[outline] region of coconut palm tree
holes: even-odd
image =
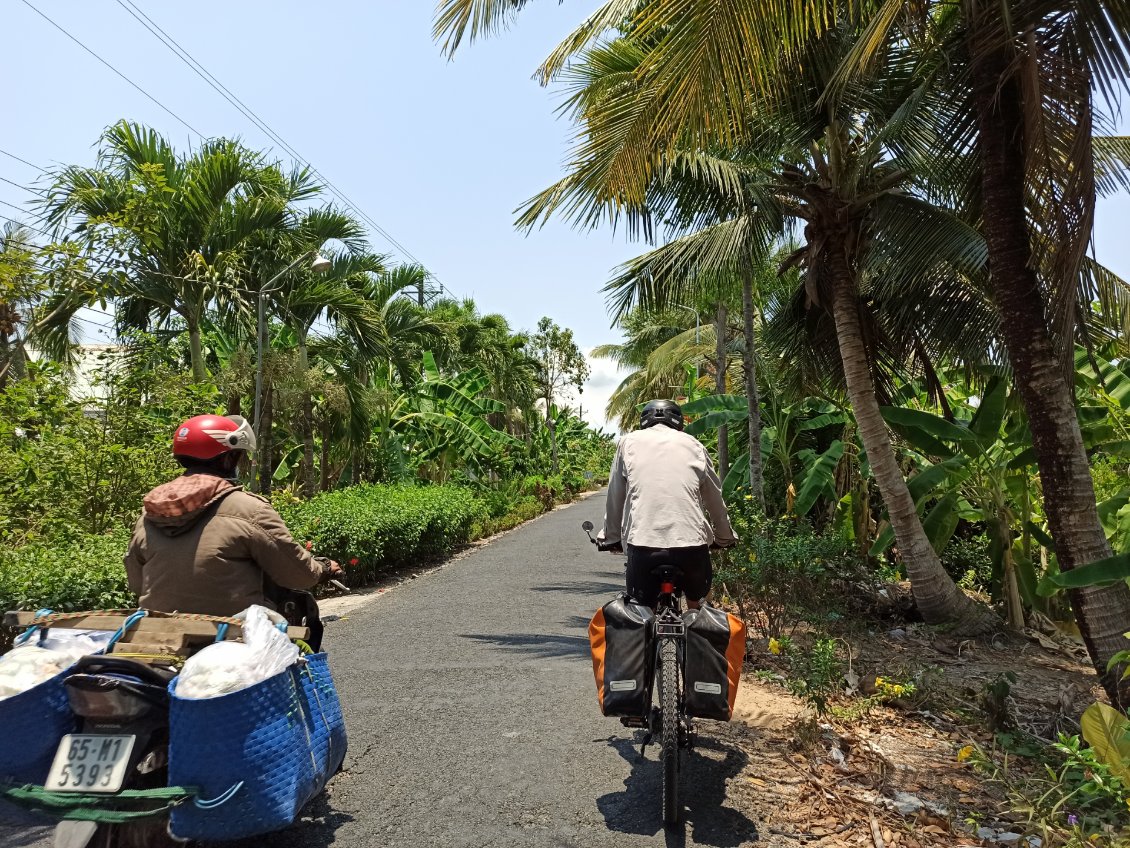
[[[616,310],[634,304],[663,306],[727,274],[736,278],[749,270],[795,220],[803,224],[806,243],[792,260],[805,266],[806,295],[813,305],[833,317],[841,367],[871,467],[884,498],[924,617],[934,621],[957,621],[972,631],[989,625],[994,619],[957,589],[929,543],[893,451],[881,413],[872,369],[874,344],[863,318],[862,281],[882,264],[900,230],[892,224],[909,218],[929,226],[935,238],[901,239],[905,260],[920,267],[936,267],[941,249],[960,260],[977,234],[920,199],[909,156],[897,152],[924,127],[899,113],[916,92],[915,81],[905,71],[875,96],[864,78],[836,104],[818,105],[821,93],[851,43],[851,30],[827,34],[793,70],[787,96],[759,103],[758,123],[747,117],[750,138],[737,153],[678,151],[642,187],[625,177],[618,164],[632,155],[633,133],[616,131],[622,121],[647,123],[647,87],[635,84],[633,70],[647,53],[626,39],[593,48],[567,74],[585,131],[568,176],[530,202],[519,220],[532,225],[559,209],[591,224],[613,204],[628,218],[630,228],[646,229],[654,218],[690,232],[627,265],[610,284]],[[896,76],[899,57],[893,55],[887,75]],[[957,241],[946,245],[944,234]]]
[[[975,153],[969,184],[984,204],[983,220],[993,272],[992,296],[1002,319],[1003,339],[1032,428],[1060,566],[1069,569],[1110,554],[1095,508],[1093,486],[1064,370],[1077,316],[1074,299],[1093,212],[1094,155],[1089,133],[1095,121],[1091,94],[1094,87],[1108,94],[1130,74],[1130,5],[1114,3],[1077,3],[1025,0],[909,4],[891,0],[855,4],[751,2],[744,0],[693,5],[672,0],[609,0],[561,44],[540,68],[543,81],[558,73],[570,57],[610,29],[619,27],[652,49],[633,77],[644,90],[656,117],[646,127],[635,126],[626,114],[618,129],[636,143],[618,166],[645,174],[661,166],[662,158],[687,137],[730,146],[745,133],[745,104],[791,86],[781,72],[814,39],[853,13],[864,25],[853,56],[844,62],[836,86],[849,85],[889,45],[888,32],[919,50],[942,52],[946,60],[920,62],[920,69],[936,77],[944,68],[964,71],[961,84],[946,91],[948,99],[972,106],[952,116],[939,147]],[[1121,648],[1125,620],[1130,616],[1130,589],[1117,585],[1074,592],[1073,602],[1090,655],[1113,699],[1121,670],[1106,671],[1107,661]],[[466,34],[483,35],[506,25],[526,3],[518,0],[443,0],[437,13],[436,32],[451,53]],[[1042,286],[1032,242],[1038,230],[1057,235],[1043,241],[1053,272]],[[1044,224],[1030,226],[1029,212],[1043,213]]]

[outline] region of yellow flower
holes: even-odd
[[[744,495],[746,501],[751,501],[753,500],[753,496],[751,495],[746,495],[745,497]]]
[[[769,652],[775,655],[781,655],[781,646],[779,642],[776,638],[770,637],[768,645]]]
[[[965,762],[974,754],[974,747],[971,745],[966,745],[957,752],[956,758],[958,762]]]

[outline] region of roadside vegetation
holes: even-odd
[[[613,221],[650,249],[614,271],[604,291],[624,339],[597,351],[630,370],[608,411],[626,427],[643,399],[675,395],[717,460],[743,541],[718,569],[723,596],[742,612],[759,638],[751,657],[808,712],[790,743],[803,743],[806,780],[828,804],[806,800],[809,832],[834,844],[949,844],[967,826],[954,811],[911,810],[919,829],[888,831],[865,812],[846,826],[838,787],[852,771],[850,729],[874,714],[926,733],[938,718],[957,743],[945,758],[978,775],[971,821],[999,813],[977,840],[1017,844],[1126,844],[1130,685],[1126,664],[1130,618],[1130,286],[1089,251],[1096,198],[1130,189],[1130,140],[1112,131],[1130,76],[1130,6],[1113,3],[774,3],[605,2],[548,56],[536,76],[563,90],[575,140],[562,178],[520,205],[516,224],[525,229],[559,217],[585,229]],[[439,0],[434,35],[448,53],[519,22],[525,4],[501,0]],[[1039,652],[1085,652],[1093,676],[1034,674],[1028,646]],[[860,756],[854,761],[881,787],[899,763]],[[942,675],[930,671],[937,651],[953,648],[966,666]],[[999,660],[986,679],[979,652]],[[812,815],[823,806],[829,814],[817,833]]]
[[[240,474],[248,488],[274,500],[300,539],[316,552],[339,559],[358,586],[391,569],[444,556],[468,541],[515,526],[602,483],[612,460],[613,438],[588,427],[560,400],[580,391],[588,366],[570,331],[545,317],[531,332],[515,331],[501,314],[481,314],[472,300],[454,300],[419,267],[396,264],[368,247],[359,221],[319,200],[321,189],[305,170],[291,169],[233,141],[215,140],[183,154],[152,129],[121,121],[105,131],[95,165],[63,167],[42,177],[44,199],[36,226],[8,225],[0,242],[0,607],[73,609],[129,606],[120,559],[145,492],[181,471],[169,452],[173,430],[185,418],[207,412],[256,416],[260,448]],[[82,345],[99,323],[118,342],[111,345]],[[257,308],[264,301],[262,374],[258,374]],[[310,267],[318,252],[333,261],[327,272]]]

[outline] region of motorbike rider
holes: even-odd
[[[235,478],[241,458],[256,447],[256,436],[246,420],[238,416],[200,415],[186,420],[175,432],[172,448],[175,457],[185,469],[183,475],[150,491],[144,498],[144,510],[135,527],[125,560],[129,588],[139,596],[140,607],[159,611],[231,616],[256,603],[273,608],[269,593],[274,586],[297,590],[308,589],[324,579],[343,575],[338,563],[316,559],[292,538],[279,514],[264,497],[245,491]]]
[[[652,573],[659,565],[673,565],[683,570],[682,587],[689,607],[695,608],[709,593],[713,576],[709,547],[730,547],[737,542],[722,495],[721,484],[706,449],[696,438],[683,432],[684,420],[681,408],[670,400],[651,400],[641,411],[640,429],[621,437],[610,472],[604,526],[598,537],[604,544],[621,543],[613,552],[627,552],[627,592],[636,602],[654,607],[660,591],[659,578]]]

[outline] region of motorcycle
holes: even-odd
[[[59,820],[54,832],[54,848],[156,848],[186,844],[169,831],[169,814],[173,806],[184,801],[183,793],[168,787],[170,682],[176,677],[186,656],[134,656],[111,653],[82,657],[63,681],[67,701],[77,725],[74,732],[62,737],[39,801],[48,807],[57,798],[59,811],[84,806],[83,818]],[[301,638],[314,653],[320,650],[324,629],[316,598],[309,592],[272,588],[267,596],[290,627],[290,636]],[[218,639],[226,636],[228,625],[220,622]],[[349,591],[342,583],[332,581],[339,590]]]

